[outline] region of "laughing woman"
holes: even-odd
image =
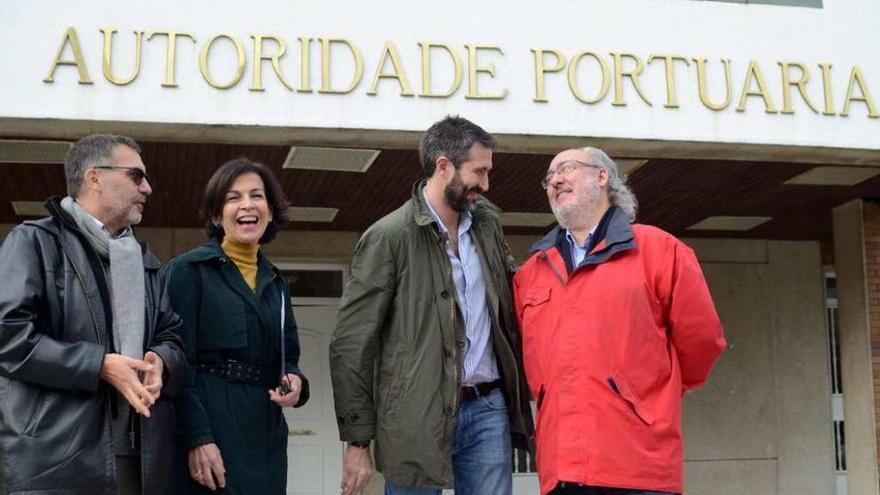
[[[171,260],[168,274],[172,304],[183,319],[181,330],[190,367],[188,387],[178,405],[182,452],[186,459],[186,476],[180,476],[176,493],[193,494],[217,491],[227,494],[264,494],[281,495],[286,494],[288,430],[281,407],[304,405],[308,397],[308,382],[298,368],[299,350],[297,329],[290,304],[285,279],[260,251],[260,246],[271,241],[285,220],[286,203],[277,179],[265,165],[241,158],[225,163],[213,175],[206,186],[202,210],[210,242]]]

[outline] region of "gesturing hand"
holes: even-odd
[[[131,358],[120,354],[111,353],[104,356],[100,377],[122,394],[136,412],[146,417],[150,417],[149,407],[153,405],[156,400],[154,396],[141,382],[138,376],[138,371],[149,373],[153,371],[156,366],[145,361]]]
[[[215,443],[209,443],[191,449],[188,454],[188,465],[191,477],[197,482],[212,491],[217,489],[226,487],[225,470],[221,454]]]
[[[153,366],[152,370],[145,373],[143,384],[148,392],[152,394],[154,401],[158,400],[160,396],[160,392],[163,386],[163,378],[164,363],[159,355],[152,351],[148,351],[144,357],[144,361]]]

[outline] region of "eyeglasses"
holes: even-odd
[[[545,177],[541,181],[541,185],[544,190],[548,189],[550,183],[553,178],[553,176],[557,174],[561,176],[565,176],[574,170],[579,167],[592,168],[600,169],[602,167],[578,160],[572,159],[559,164],[554,170],[548,171]]]
[[[117,170],[125,170],[128,177],[133,181],[135,185],[140,186],[144,180],[149,180],[148,176],[144,170],[138,167],[132,166],[97,166],[92,168],[96,169]]]

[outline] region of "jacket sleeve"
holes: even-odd
[[[704,277],[694,252],[681,242],[676,242],[673,251],[672,282],[671,295],[668,302],[668,313],[667,320],[671,338],[681,369],[683,391],[694,389],[702,385],[707,379],[710,372],[726,345],[722,327]]]
[[[43,253],[43,247],[26,228],[18,227],[8,235],[0,248],[0,278],[3,282],[0,288],[0,375],[15,380],[60,389],[95,391],[99,388],[100,375],[105,349],[103,345],[93,342],[64,340],[62,333],[64,322],[50,320],[51,300],[57,300],[55,281],[46,279],[53,278],[52,268],[45,265],[47,256],[63,256],[59,249],[57,253]]]
[[[207,414],[195,385],[197,358],[197,340],[199,324],[198,318],[201,298],[201,291],[199,275],[189,263],[172,261],[167,273],[168,293],[173,310],[179,315],[182,321],[176,330],[183,343],[187,363],[182,394],[177,401],[178,422],[181,430],[183,451],[188,451],[194,447],[215,442]]]
[[[285,311],[288,316],[285,320],[285,372],[294,374],[300,377],[302,384],[299,398],[297,402],[293,407],[297,408],[306,404],[310,396],[310,390],[309,381],[299,367],[300,349],[298,337],[298,329],[290,301],[290,297],[284,297]]]
[[[386,314],[395,294],[396,286],[395,264],[391,244],[384,234],[376,229],[369,229],[356,246],[346,287],[338,312],[337,324],[330,347],[330,364],[337,421],[341,441],[367,441],[374,438],[376,415],[373,392],[374,388],[374,368],[378,353],[381,329],[386,319]]]
[[[540,368],[536,366],[538,362],[536,359],[526,360],[525,358],[528,350],[523,345],[521,349],[523,360],[523,370],[531,397],[531,400],[537,400],[540,392],[536,387],[538,383],[543,383],[544,379],[540,372]],[[513,295],[515,315],[517,320],[518,328],[521,332],[525,331],[523,324],[524,307],[523,300],[523,296],[527,289],[523,280],[522,272],[518,272],[513,278]],[[526,364],[530,364],[532,368],[528,369]],[[529,349],[534,353],[537,349]],[[521,342],[525,339],[521,338]]]
[[[183,344],[179,334],[182,322],[180,316],[173,311],[168,293],[167,276],[159,276],[160,291],[159,310],[156,331],[154,337],[148,348],[160,356],[164,364],[163,388],[162,392],[169,397],[178,397],[184,390],[187,378],[187,364],[186,355],[183,349]]]

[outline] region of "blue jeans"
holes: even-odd
[[[456,495],[512,495],[512,450],[506,405],[501,389],[495,389],[488,395],[461,403],[459,408],[452,457]],[[401,486],[386,480],[385,495],[440,495],[442,490],[438,488]]]

